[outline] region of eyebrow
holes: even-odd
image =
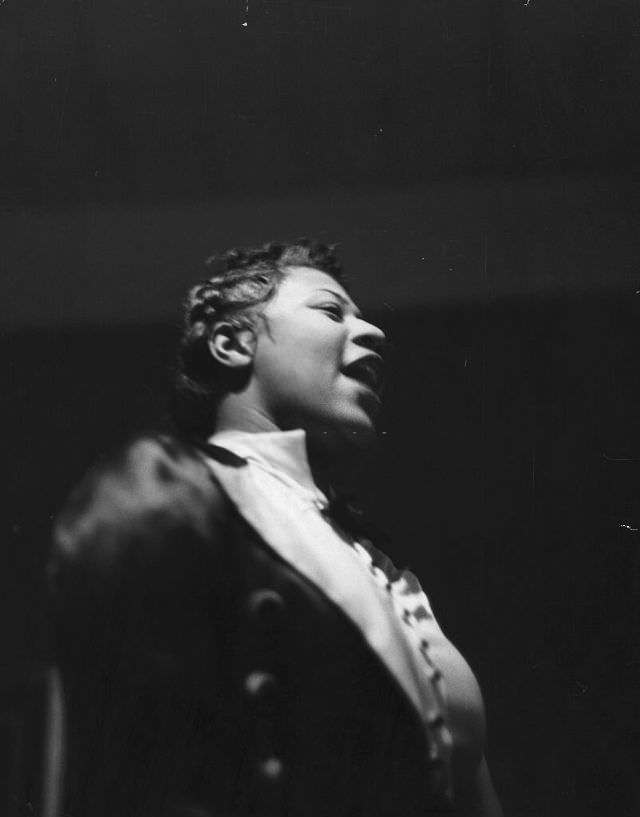
[[[316,292],[326,292],[333,295],[341,301],[345,306],[350,307],[354,307],[354,313],[357,318],[362,319],[363,316],[361,311],[354,305],[352,301],[347,298],[339,292],[330,288],[323,287],[316,289]]]

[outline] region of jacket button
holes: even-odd
[[[243,684],[245,693],[252,703],[258,707],[263,712],[271,711],[274,705],[277,692],[277,682],[275,677],[270,673],[259,671],[253,671],[246,676]]]
[[[257,770],[259,777],[264,781],[271,784],[278,784],[283,780],[285,769],[283,762],[275,756],[271,756],[258,763]]]
[[[285,602],[280,594],[270,589],[261,589],[253,592],[249,595],[247,605],[249,614],[258,626],[265,629],[270,629],[275,628],[281,625],[284,619],[285,609]]]

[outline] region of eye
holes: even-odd
[[[342,320],[344,316],[343,308],[340,304],[333,302],[326,302],[328,303],[320,304],[319,308],[331,315],[334,320]]]

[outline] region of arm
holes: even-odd
[[[112,462],[89,475],[70,498],[55,527],[51,569],[51,580],[57,631],[57,652],[67,712],[68,773],[65,785],[68,811],[105,817],[132,812],[143,814],[148,796],[161,801],[166,790],[185,788],[197,748],[193,723],[206,715],[215,723],[215,693],[219,683],[218,632],[225,602],[224,559],[226,504],[202,461],[190,450],[168,439],[141,439]]]

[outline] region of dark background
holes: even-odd
[[[470,660],[480,679],[488,708],[490,765],[507,815],[630,816],[640,814],[640,508],[638,194],[640,7],[632,0],[402,0],[217,0],[21,0],[0,4],[0,241],[0,334],[3,488],[1,515],[0,815],[38,813],[42,679],[50,651],[50,630],[44,600],[44,567],[51,520],[68,490],[87,468],[139,430],[163,424],[182,293],[201,273],[200,261],[213,251],[305,234],[338,242],[359,303],[386,329],[392,344],[392,374],[379,444],[362,476],[361,502],[394,537],[396,561],[411,565],[422,578],[445,629]]]

